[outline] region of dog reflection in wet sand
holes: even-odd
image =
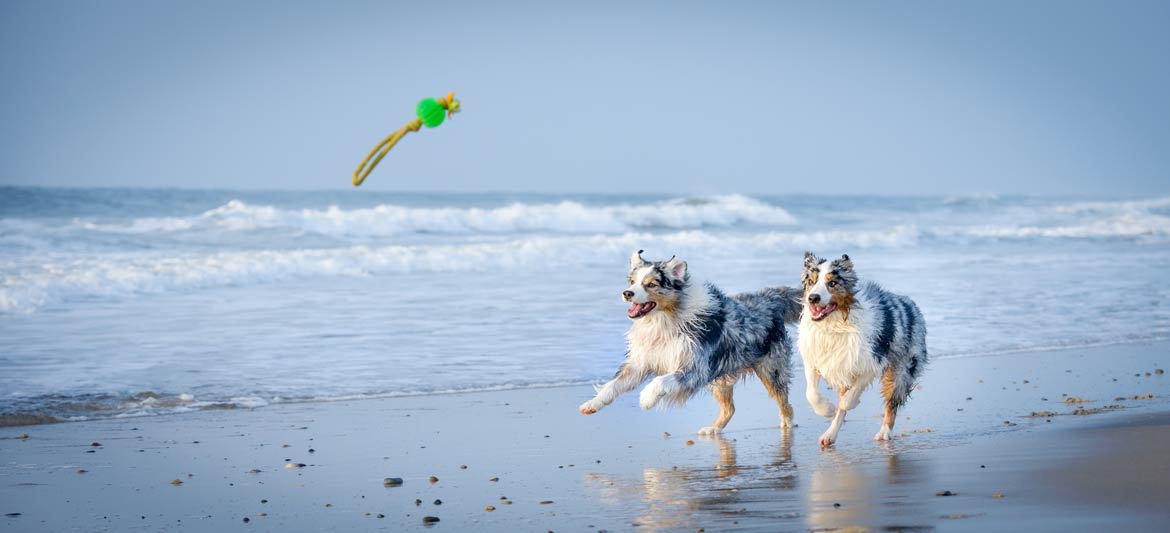
[[[799,327],[799,343],[807,384],[806,395],[816,414],[833,419],[819,441],[822,446],[834,445],[846,412],[856,407],[864,390],[880,375],[882,382],[881,392],[885,402],[885,411],[882,425],[874,440],[889,441],[898,410],[907,400],[927,362],[926,327],[923,317],[915,303],[907,297],[891,293],[874,283],[859,281],[852,260],[845,254],[840,259],[826,260],[806,252],[802,277],[804,288],[804,306]],[[819,393],[819,382],[822,377],[839,392],[836,408]]]
[[[780,407],[781,427],[791,427],[792,411],[789,399],[791,343],[785,330],[785,323],[795,323],[800,315],[800,290],[792,287],[773,287],[729,297],[713,285],[692,280],[685,261],[675,258],[664,261],[645,261],[640,250],[631,255],[626,289],[622,291],[622,299],[631,304],[626,314],[633,322],[627,336],[627,356],[613,379],[597,388],[596,397],[578,406],[581,414],[594,414],[611,403],[620,395],[637,387],[651,375],[655,376],[640,393],[640,406],[649,409],[661,403],[681,404],[705,387],[709,387],[720,406],[720,412],[714,423],[699,430],[699,434],[715,434],[724,429],[734,413],[732,390],[737,381],[754,372]]]

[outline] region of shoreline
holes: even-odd
[[[596,380],[575,380],[556,383],[524,385],[502,385],[477,388],[415,392],[362,394],[296,399],[249,397],[237,397],[262,400],[265,404],[258,406],[236,405],[231,399],[190,401],[168,400],[177,402],[184,410],[152,413],[130,414],[132,411],[107,416],[74,418],[61,418],[57,415],[39,412],[0,413],[0,429],[39,425],[78,423],[115,419],[137,419],[172,416],[180,416],[209,411],[247,411],[285,405],[387,400],[391,399],[485,393],[520,390],[536,390],[581,387],[602,383],[608,378],[600,378]],[[1030,348],[1023,348],[994,352],[973,352],[931,357],[930,364],[957,359],[968,359],[1070,351],[1076,350],[1170,343],[1170,337],[1154,337],[1146,339],[1138,339],[1084,344],[1072,346],[1049,346]],[[798,354],[793,354],[793,371],[800,370],[803,366]],[[210,405],[186,408],[182,403],[204,403]],[[140,393],[162,397],[159,393]],[[173,395],[176,399],[187,393]],[[794,372],[794,376],[799,377],[799,372]]]
[[[812,414],[797,383],[792,394],[797,428],[780,431],[775,405],[754,380],[736,388],[737,412],[723,436],[706,438],[694,435],[718,410],[708,396],[698,396],[683,408],[645,412],[636,407],[636,393],[587,418],[575,409],[592,392],[588,386],[275,405],[263,409],[206,411],[170,416],[111,419],[0,429],[0,515],[0,530],[206,530],[236,528],[337,530],[446,528],[497,531],[757,530],[946,529],[981,531],[994,528],[1047,530],[1154,529],[1170,517],[1162,502],[1170,496],[1164,449],[1170,442],[1170,376],[1152,374],[1170,349],[1166,342],[1010,356],[935,360],[894,428],[895,440],[882,444],[870,440],[880,421],[880,402],[872,388],[844,426],[837,445],[822,450],[815,441],[827,422]],[[384,478],[403,478],[401,486],[384,486]],[[442,521],[426,527],[423,516],[436,516]],[[1123,408],[1073,414],[1115,404]]]

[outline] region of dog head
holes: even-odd
[[[628,287],[622,291],[622,300],[631,303],[626,315],[633,320],[639,319],[656,310],[660,312],[673,312],[679,305],[684,290],[689,280],[686,262],[674,257],[666,261],[646,261],[640,256],[642,249],[631,254],[628,278]]]
[[[834,260],[823,260],[806,251],[802,279],[804,290],[804,303],[811,319],[815,321],[822,320],[836,310],[841,310],[847,319],[850,306],[855,302],[853,296],[857,283],[857,278],[851,259],[846,255]]]

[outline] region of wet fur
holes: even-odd
[[[656,307],[646,315],[634,320],[627,335],[627,356],[612,380],[597,388],[597,396],[579,407],[583,414],[592,414],[612,402],[619,395],[638,387],[646,379],[654,376],[640,394],[640,404],[645,409],[664,404],[682,404],[704,387],[709,387],[721,409],[715,422],[699,432],[711,434],[720,432],[734,414],[732,390],[737,380],[755,372],[779,407],[783,426],[790,427],[792,414],[788,393],[791,376],[791,342],[785,329],[786,323],[796,323],[800,315],[800,290],[792,287],[776,287],[730,296],[710,284],[692,281],[684,263],[676,259],[658,262],[643,261],[637,252],[631,259],[629,285],[623,299],[636,303],[655,301]]]
[[[849,256],[827,262],[807,252],[802,279],[804,286],[803,309],[799,327],[799,344],[807,381],[807,398],[817,413],[833,419],[829,429],[821,438],[821,445],[834,444],[846,412],[856,407],[862,393],[877,377],[882,379],[881,392],[885,401],[885,417],[875,440],[888,440],[899,408],[907,401],[927,362],[926,324],[916,304],[907,297],[888,292],[875,283],[859,281]],[[813,319],[809,306],[812,294],[837,305],[837,309],[818,321]],[[822,397],[818,388],[821,377],[839,393],[836,408]]]

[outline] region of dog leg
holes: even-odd
[[[789,393],[788,387],[790,375],[786,367],[776,365],[775,362],[757,364],[755,368],[756,373],[770,395],[779,404],[779,414],[782,428],[790,428],[792,424],[793,411],[788,397]]]
[[[882,426],[874,437],[875,441],[890,441],[890,433],[894,426],[896,416],[899,408],[904,403],[907,394],[903,392],[910,387],[898,382],[898,373],[894,367],[886,368],[882,378],[882,394],[885,399],[885,411]]]
[[[648,410],[656,406],[661,399],[676,392],[678,382],[675,374],[668,374],[652,379],[642,390],[639,397],[640,406],[644,410]]]
[[[589,415],[593,414],[610,404],[619,396],[636,388],[645,378],[647,373],[627,363],[623,363],[612,380],[597,388],[597,393],[595,397],[579,406],[579,410],[582,414]]]
[[[836,441],[838,433],[842,424],[844,421],[847,410],[838,407],[831,421],[830,426],[826,432],[820,437],[819,442],[822,447],[832,446]],[[842,405],[846,393],[843,391],[839,391],[838,405]]]
[[[834,408],[832,404],[822,396],[819,390],[820,376],[808,361],[805,361],[803,366],[807,384],[806,391],[806,398],[817,415],[829,418],[834,416]]]
[[[720,411],[716,419],[712,425],[699,429],[697,434],[704,435],[716,435],[724,429],[734,414],[735,408],[733,401],[733,389],[735,381],[727,379],[721,379],[712,384],[712,393],[720,407]]]

